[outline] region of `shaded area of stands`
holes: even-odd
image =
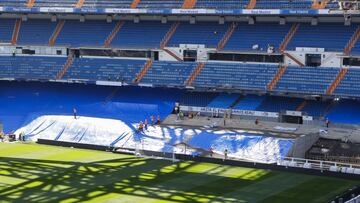
[[[16,129],[38,117],[44,115],[72,115],[72,109],[77,107],[78,116],[85,116],[101,118],[119,119],[120,118],[129,125],[133,122],[138,122],[153,115],[160,115],[162,119],[167,116],[172,110],[175,103],[182,95],[183,91],[175,89],[148,88],[130,87],[122,87],[114,93],[116,87],[75,84],[44,83],[32,82],[12,82],[0,81],[0,93],[1,91],[0,109],[1,113],[0,120],[4,124],[5,132],[9,132]]]

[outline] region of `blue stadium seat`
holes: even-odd
[[[234,106],[234,109],[249,110],[255,111],[262,103],[266,98],[266,96],[248,95],[245,98],[241,99],[239,103]]]
[[[188,106],[192,106],[205,107],[209,105],[209,103],[218,96],[218,93],[200,92],[186,92],[181,98],[179,102],[180,102],[180,105]]]
[[[133,48],[159,48],[160,44],[162,40],[170,29],[171,23],[164,24],[160,22],[150,21],[145,21],[138,23],[134,23],[127,20],[113,40],[111,44],[112,47]]]
[[[56,75],[62,68],[67,58],[65,57],[51,57],[35,56],[37,57],[31,56],[0,56],[0,77],[3,78],[29,79],[40,79],[44,80],[55,79]]]
[[[343,96],[359,96],[360,94],[360,69],[358,68],[350,68],[347,73],[342,80],[333,93],[333,94]]]
[[[138,8],[155,9],[162,9],[167,8],[172,9],[172,8],[176,9],[177,8],[181,8],[183,4],[184,1],[182,0],[141,0],[137,7]]]
[[[141,83],[147,83],[157,85],[165,85],[184,86],[185,81],[188,79],[191,74],[191,73],[196,66],[196,63],[190,62],[173,62],[155,61],[152,65],[152,66],[141,81]]]
[[[302,23],[298,30],[288,45],[287,50],[293,50],[297,47],[325,48],[326,51],[343,51],[346,45],[355,31],[358,26],[353,24],[350,26],[344,26],[343,24],[331,23],[321,23],[315,26],[307,24]]]
[[[359,101],[347,100],[342,100],[336,104],[330,111],[326,116],[331,122],[340,123],[356,124],[360,124],[360,103]]]
[[[24,45],[47,45],[51,36],[55,29],[56,25],[56,23],[52,22],[49,20],[40,20],[32,19],[21,23],[21,30],[20,28],[17,44]]]
[[[325,94],[326,91],[336,77],[340,70],[339,68],[332,68],[310,67],[303,67],[289,66],[282,77],[275,86],[274,91],[287,92],[299,93],[316,94]]]
[[[302,99],[297,98],[283,97],[269,96],[262,102],[260,106],[256,108],[257,111],[276,112],[278,112],[288,110],[296,110],[297,107],[301,104],[302,100]]]
[[[229,25],[225,24],[221,25],[217,23],[206,22],[198,22],[194,24],[184,22],[179,25],[176,31],[170,39],[166,45],[171,47],[175,46],[176,48],[180,44],[203,44],[209,48],[215,48],[223,37],[227,30]]]
[[[260,51],[266,52],[269,45],[274,46],[277,50],[289,31],[291,26],[290,24],[282,25],[270,23],[257,23],[253,25],[245,24],[240,24],[229,39],[224,48],[226,50]],[[253,45],[258,45],[260,49],[256,50],[252,49]]]
[[[109,23],[104,22],[106,21],[94,20],[83,22],[72,20],[67,20],[64,25],[56,40],[55,45],[65,45],[73,47],[78,47],[85,46],[89,47],[93,46],[102,47],[106,39],[113,29],[115,25],[115,22]]]
[[[214,63],[210,62],[212,63],[207,63],[203,69],[194,81],[192,85],[196,87],[210,87],[233,88],[253,90],[266,90],[267,86],[271,81],[278,69],[278,65],[258,64],[234,63]]]
[[[82,7],[85,8],[130,8],[130,6],[133,1],[134,0],[85,0],[85,1]]]
[[[220,93],[219,96],[218,96],[211,101],[208,105],[208,107],[217,108],[221,108],[225,109],[230,107],[240,96],[239,94],[238,94]]]
[[[0,19],[0,42],[3,43],[9,43],[11,40],[15,23],[15,20],[13,19]]]
[[[312,5],[313,1],[311,0],[275,0],[277,1],[271,0],[257,0],[255,8],[258,9],[310,9]]]
[[[143,66],[146,62],[146,60],[117,59],[115,58],[76,58],[71,66],[66,73],[63,78],[66,79],[73,80],[106,81],[111,81],[126,82],[130,83],[134,80],[137,73],[139,73]]]
[[[245,9],[249,2],[249,0],[197,0],[195,8],[212,9]]]

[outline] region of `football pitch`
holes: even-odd
[[[333,178],[266,170],[228,166],[214,164],[189,162],[173,162],[164,160],[146,159],[133,156],[96,151],[33,144],[9,143],[0,143],[0,202],[241,202],[326,202],[353,186],[359,184],[359,181],[355,181]]]

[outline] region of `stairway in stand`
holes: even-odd
[[[76,5],[74,6],[77,8],[82,8],[83,4],[84,6],[85,0],[78,0]]]
[[[17,41],[21,25],[21,19],[16,19],[15,24],[13,31],[11,42],[12,45],[16,45],[17,43]]]
[[[190,76],[185,83],[187,87],[188,86],[191,86],[193,82],[200,73],[203,68],[205,67],[205,63],[201,63],[203,62],[199,63],[198,63],[197,67],[194,69]]]
[[[349,55],[353,47],[354,47],[358,40],[360,36],[360,25],[356,30],[351,38],[344,49],[343,53],[346,55]]]
[[[134,83],[139,83],[146,74],[147,72],[151,67],[153,63],[153,61],[154,60],[150,59],[144,64],[144,67],[142,69],[137,75],[134,81]]]
[[[326,92],[327,95],[331,95],[335,90],[340,83],[343,78],[344,78],[348,71],[348,68],[342,68],[339,72],[338,74],[332,83],[329,87]]]
[[[218,50],[222,50],[225,46],[229,39],[232,35],[236,28],[238,27],[239,23],[237,22],[233,22],[230,26],[227,31],[224,35],[223,37],[218,44],[217,47]]]
[[[63,66],[63,68],[57,73],[59,74],[57,74],[55,79],[57,80],[61,80],[65,74],[68,69],[70,68],[73,63],[74,59],[74,55],[72,52],[70,55],[69,53],[67,60]]]
[[[116,25],[115,26],[112,31],[107,38],[104,43],[104,46],[102,46],[106,48],[110,47],[111,44],[113,40],[120,30],[122,26],[123,26],[125,22],[123,21],[118,21]]]
[[[57,25],[52,35],[49,40],[48,46],[51,46],[55,44],[57,38],[63,27],[65,23],[65,20],[60,20]]]
[[[274,87],[275,87],[277,83],[281,78],[284,74],[287,68],[287,66],[285,65],[281,65],[278,70],[276,74],[272,80],[268,85],[267,89],[268,91],[272,91]]]
[[[182,7],[182,9],[193,9],[196,5],[197,0],[184,0]]]
[[[180,24],[180,22],[174,22],[165,36],[162,40],[160,44],[160,49],[163,49],[166,45],[168,41],[169,41],[171,37],[175,32],[177,28]]]

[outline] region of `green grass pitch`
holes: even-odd
[[[170,161],[139,158],[134,156],[95,151],[31,144],[22,144],[0,143],[0,202],[115,202],[262,202],[325,202],[360,182],[340,179],[257,169],[236,167],[205,163],[183,162],[174,163]]]

